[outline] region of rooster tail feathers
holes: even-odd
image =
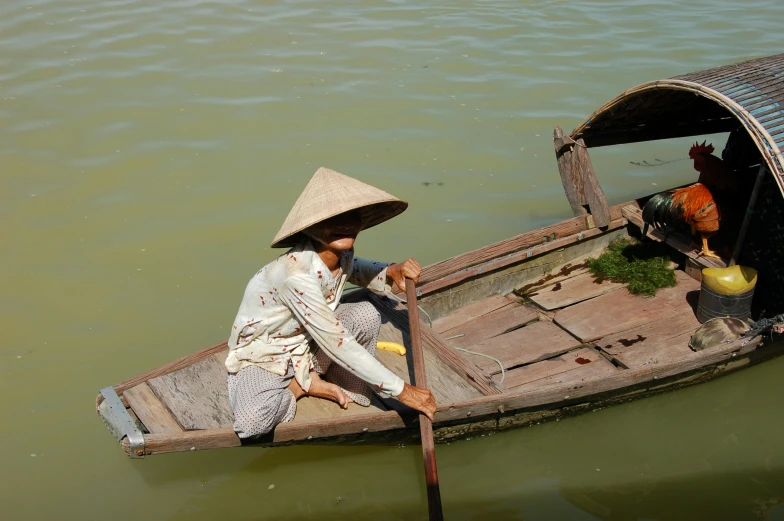
[[[679,213],[679,208],[674,208],[674,192],[670,191],[657,194],[650,198],[643,207],[642,214],[643,221],[647,224],[652,226],[656,229],[668,224],[673,224],[673,218],[675,213]]]

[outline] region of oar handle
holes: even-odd
[[[420,430],[428,498],[429,516],[430,521],[443,521],[443,516],[434,444],[434,439],[431,420],[424,414],[420,413],[419,419],[420,423]],[[409,321],[409,328],[412,348],[411,352],[414,372],[414,384],[418,387],[427,388],[425,365],[421,342],[420,324],[415,282],[406,277],[406,290]]]

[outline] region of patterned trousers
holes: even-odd
[[[288,387],[293,376],[293,369],[290,364],[286,375],[281,376],[256,366],[245,367],[236,373],[230,373],[228,377],[229,400],[235,417],[234,430],[241,439],[267,434],[279,423],[292,421],[296,412],[296,400]],[[380,315],[376,308],[367,300],[354,303],[343,303],[337,307],[336,314],[341,323],[365,349],[375,357],[378,337],[381,321]],[[325,379],[341,387],[354,402],[364,406],[369,406],[371,391],[367,383],[355,376],[335,362],[324,352],[316,346],[312,344],[314,370],[323,375]]]

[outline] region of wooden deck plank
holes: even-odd
[[[441,405],[478,397],[483,395],[448,366],[435,353],[428,349],[423,349],[427,374],[428,386],[433,393],[437,403]],[[381,350],[377,351],[377,359],[407,383],[411,383],[413,374],[413,366],[410,360],[411,344],[407,331],[402,331],[390,322],[382,324],[379,340],[396,342],[404,345],[408,349],[405,357],[392,352]]]
[[[213,355],[218,362],[223,366],[225,366],[225,363],[229,353],[229,349],[216,353]]]
[[[641,349],[624,352],[618,354],[613,357],[622,365],[631,369],[641,368],[653,364],[658,364],[671,359],[695,354],[688,345],[694,330],[682,333],[669,339],[665,342],[654,342],[645,347],[639,346]]]
[[[626,287],[624,284],[612,282],[608,280],[597,282],[594,276],[587,272],[577,276],[560,281],[533,292],[526,294],[530,299],[538,305],[548,311],[558,309]]]
[[[463,307],[446,316],[433,321],[432,329],[438,333],[442,333],[448,330],[461,325],[464,323],[482,316],[514,303],[502,295],[494,295]]]
[[[166,406],[160,401],[146,382],[144,382],[136,386],[125,391],[123,395],[134,412],[150,433],[179,432],[183,431],[182,427],[179,425]]]
[[[339,418],[384,412],[388,410],[386,406],[379,400],[375,396],[371,396],[371,403],[367,408],[354,403],[349,404],[348,408],[344,410],[337,403],[324,399],[313,397],[304,397],[298,400],[296,413],[292,423],[299,423],[319,419],[328,419]]]
[[[322,419],[327,419],[333,417],[333,413],[327,407],[327,400],[314,397],[303,397],[297,401],[295,416],[291,423],[300,423],[313,420]]]
[[[616,333],[628,330],[669,315],[676,315],[680,313],[693,313],[693,309],[687,299],[687,293],[699,290],[701,285],[681,271],[676,271],[677,286],[659,290],[655,297],[649,298],[633,295],[624,290],[611,292],[557,311],[554,321],[585,343]]]
[[[507,332],[513,329],[538,319],[539,315],[536,310],[526,305],[515,304],[503,307],[492,312],[454,327],[442,334],[447,344],[454,347],[469,348],[489,339]],[[456,335],[464,335],[456,338],[446,339]]]
[[[191,366],[152,379],[147,382],[159,399],[166,405],[180,425],[187,430],[227,427],[233,425],[233,416],[228,399],[227,380],[228,375],[225,367],[214,356],[209,356]]]
[[[621,370],[616,367],[593,348],[586,347],[565,354],[559,357],[542,361],[515,369],[507,373],[504,384],[515,392],[531,390],[558,383],[572,382],[579,383],[601,377]]]
[[[599,253],[595,253],[580,257],[569,263],[567,263],[552,270],[536,281],[523,283],[515,288],[514,291],[517,295],[525,296],[531,293],[537,292],[546,287],[583,274],[588,272],[587,263],[587,259],[596,257]]]
[[[667,316],[635,328],[631,329],[602,338],[596,342],[597,346],[628,368],[635,369],[648,365],[662,363],[671,359],[683,356],[692,352],[688,345],[690,337],[701,324],[692,313],[681,313],[674,316]]]
[[[534,322],[514,331],[495,337],[470,348],[471,350],[497,358],[503,365],[506,370],[520,365],[533,363],[562,354],[582,344],[562,329],[551,322],[542,320]],[[464,355],[473,361],[488,374],[494,375],[501,372],[498,363],[485,357],[464,353]]]

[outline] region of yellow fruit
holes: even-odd
[[[403,345],[393,342],[379,341],[381,342],[377,342],[377,349],[385,350],[394,352],[400,355],[406,355],[406,349]]]

